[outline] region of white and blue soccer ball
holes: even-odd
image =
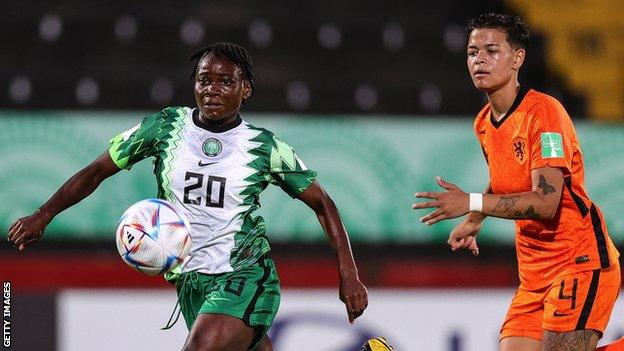
[[[138,202],[129,207],[120,218],[116,233],[116,242],[118,251],[124,261],[134,269],[151,276],[166,273],[182,263],[188,254],[191,246],[190,226],[187,219],[167,201],[159,199],[147,199]]]

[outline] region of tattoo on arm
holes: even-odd
[[[533,205],[529,206],[529,207],[525,213],[525,217],[531,218],[532,219],[536,219],[540,218],[540,214],[536,213]]]
[[[537,213],[536,213],[533,205],[532,205],[525,211],[527,212],[521,213],[523,212],[516,210],[513,216],[515,218],[521,218],[538,219],[542,217]]]
[[[505,214],[510,211],[515,204],[516,204],[519,199],[519,196],[502,196],[496,205],[493,210],[493,212],[497,212],[498,210],[501,214]]]
[[[556,191],[555,187],[547,182],[545,177],[542,175],[540,175],[539,178],[538,188],[541,188],[542,190],[543,195],[547,195],[551,193],[555,193]]]
[[[561,350],[589,351],[594,350],[599,339],[597,332],[593,330],[577,330],[579,331],[565,332],[559,332],[545,331],[543,341],[542,350],[548,351]]]

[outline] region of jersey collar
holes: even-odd
[[[234,121],[225,125],[213,125],[199,119],[199,113],[198,109],[193,109],[192,114],[192,119],[194,124],[198,127],[214,133],[220,133],[228,131],[237,127],[242,123],[242,119],[239,114]]]
[[[490,109],[490,119],[491,123],[495,128],[499,128],[505,120],[507,120],[515,111],[522,101],[529,90],[528,88],[521,86],[518,92],[512,105],[503,118],[498,121],[496,121]]]

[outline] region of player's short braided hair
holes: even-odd
[[[240,68],[243,74],[243,78],[248,81],[251,87],[252,97],[255,91],[255,81],[256,79],[253,65],[251,57],[245,48],[233,43],[217,42],[192,54],[189,58],[188,62],[194,62],[194,67],[190,77],[191,79],[195,79],[199,62],[209,53],[212,53],[220,58],[227,59]]]
[[[470,20],[467,27],[467,35],[469,36],[474,29],[489,28],[493,28],[500,29],[506,33],[509,44],[516,49],[521,48],[525,50],[530,42],[530,32],[527,25],[519,16],[500,13],[491,12],[489,13],[484,13]]]

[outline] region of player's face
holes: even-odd
[[[243,78],[242,70],[227,59],[220,58],[210,53],[199,62],[195,78],[194,92],[196,101],[200,114],[200,118],[207,121],[220,121],[226,123],[235,119],[238,113],[243,100],[248,98],[251,94],[251,87],[248,81]]]
[[[524,49],[513,49],[507,40],[507,34],[500,29],[490,28],[482,28],[480,29],[474,29],[470,34],[467,49],[467,64],[473,82],[476,88],[487,93],[491,93],[499,89],[507,84],[511,81],[515,84],[517,77],[517,72],[522,64],[524,56]]]

